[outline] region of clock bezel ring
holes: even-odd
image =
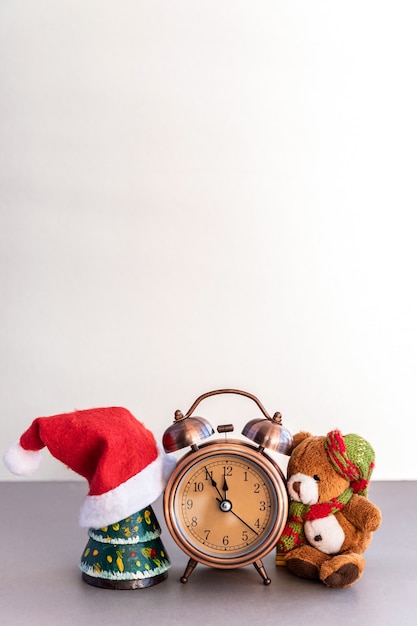
[[[287,519],[288,509],[288,497],[285,479],[281,469],[273,459],[263,451],[244,441],[243,440],[217,440],[202,444],[197,450],[193,449],[180,459],[166,486],[163,505],[166,523],[173,539],[183,552],[196,561],[205,565],[222,569],[232,569],[255,563],[268,554],[275,546],[284,528]],[[268,485],[274,491],[271,495],[275,498],[276,506],[274,518],[263,537],[245,552],[232,556],[226,555],[209,554],[202,549],[195,547],[185,536],[181,527],[181,520],[178,520],[176,501],[178,488],[186,475],[204,459],[211,461],[217,456],[229,454],[237,459],[242,459],[255,465],[258,470],[266,476]]]

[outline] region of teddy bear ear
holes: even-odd
[[[293,449],[301,443],[301,442],[310,437],[312,437],[311,433],[307,431],[302,431],[293,435]]]

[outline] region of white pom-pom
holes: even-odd
[[[9,471],[17,475],[26,476],[30,476],[37,470],[40,465],[42,452],[38,451],[25,450],[18,441],[12,444],[3,457],[4,462]]]

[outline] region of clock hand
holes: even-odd
[[[206,467],[203,468],[205,469],[208,479],[210,480],[211,484],[216,490],[222,500],[224,499],[217,486],[217,484],[215,480],[213,479],[211,475],[208,471]],[[216,498],[217,500],[219,499],[217,498]]]
[[[224,499],[226,499],[227,492],[229,488],[228,487],[227,480],[226,482],[226,477],[224,477],[223,487],[222,487],[224,494]]]
[[[256,535],[260,534],[256,531],[246,522],[236,513],[231,508],[226,512],[230,512],[246,526],[250,530]],[[219,498],[218,498],[215,499],[220,503],[224,502],[223,498],[221,501]],[[230,505],[231,507],[231,503],[228,501],[227,501]]]

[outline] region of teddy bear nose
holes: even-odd
[[[295,491],[298,496],[300,496],[300,492],[301,482],[299,481],[295,482],[292,485],[293,490]]]

